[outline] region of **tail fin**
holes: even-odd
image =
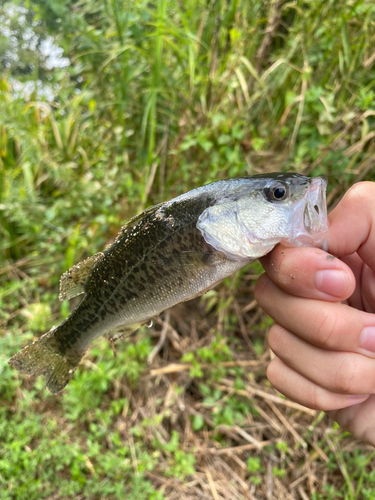
[[[85,352],[78,352],[71,348],[66,349],[66,352],[62,353],[61,345],[55,334],[57,329],[55,328],[45,334],[36,341],[26,347],[16,354],[9,360],[9,364],[21,372],[30,375],[44,375],[46,378],[46,387],[51,393],[55,394],[63,389],[72,377],[84,353]]]

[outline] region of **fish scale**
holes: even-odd
[[[12,357],[9,363],[20,371],[32,375],[45,374],[47,388],[55,394],[68,383],[86,350],[94,339],[121,326],[128,331],[133,331],[167,308],[200,295],[254,259],[269,252],[279,242],[297,245],[320,244],[326,230],[325,179],[309,178],[296,174],[271,174],[218,181],[196,189],[167,202],[151,207],[132,219],[120,231],[116,239],[109,247],[69,269],[60,279],[60,300],[69,299],[84,292],[83,299],[66,320]]]

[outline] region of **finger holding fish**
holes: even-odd
[[[338,258],[319,249],[309,248],[301,249],[278,247],[271,253],[261,259],[267,275],[261,277],[256,286],[255,293],[260,304],[280,325],[314,345],[332,350],[352,351],[371,357],[375,356],[375,319],[374,313],[375,308],[375,276],[372,268],[374,264],[375,228],[371,218],[366,214],[375,214],[375,184],[364,182],[352,187],[329,216],[330,223],[327,234],[329,249],[341,258]]]
[[[361,182],[354,185],[347,191],[342,199],[329,215],[329,226],[327,234],[329,249],[334,255],[342,259],[357,253],[361,260],[375,273],[375,227],[374,223],[375,205],[375,182]]]
[[[279,247],[262,259],[267,274],[260,278],[256,286],[256,296],[260,304],[277,322],[269,331],[269,344],[276,356],[269,365],[267,375],[271,383],[286,396],[309,407],[324,410],[345,429],[357,436],[375,445],[375,433],[373,424],[375,413],[375,278],[374,270],[375,221],[375,183],[362,182],[352,187],[329,216],[328,247],[331,255],[320,250],[308,249],[286,249]]]
[[[317,248],[295,248],[279,245],[269,254],[261,258],[262,265],[267,275],[277,287],[292,295],[296,296],[333,302],[346,300],[353,294],[356,283],[355,275],[350,267],[339,259]]]
[[[268,275],[277,286],[293,295],[330,301],[345,300],[354,307],[369,312],[375,312],[375,225],[371,216],[375,211],[375,184],[370,182],[361,182],[350,188],[341,201],[328,216],[329,222],[327,236],[329,254],[319,249],[307,248],[299,250],[294,248],[285,248],[280,245],[271,253],[261,259],[262,264]]]
[[[267,275],[262,275],[257,282],[255,290],[255,296],[262,309],[274,319],[277,324],[312,345],[332,351],[343,351],[356,353],[375,358],[375,353],[368,348],[368,343],[366,339],[367,334],[375,325],[374,315],[355,309],[344,303],[338,302],[332,302],[291,295],[275,285]],[[272,328],[269,335],[269,341],[272,349],[272,338]]]

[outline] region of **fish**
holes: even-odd
[[[130,332],[147,323],[168,308],[203,294],[250,262],[268,253],[279,243],[291,246],[323,246],[327,229],[326,186],[328,181],[323,177],[307,177],[297,173],[273,173],[216,181],[192,190],[173,199],[148,208],[124,225],[114,241],[107,248],[75,265],[63,274],[60,281],[60,301],[83,294],[82,300],[63,322],[11,357],[9,364],[20,372],[33,376],[45,375],[47,389],[53,394],[60,392],[70,380],[91,343],[97,338],[120,327]]]

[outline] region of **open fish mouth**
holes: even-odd
[[[308,189],[305,209],[304,214],[304,223],[306,231],[310,234],[326,232],[327,230],[327,215],[325,189],[326,182],[324,178],[314,178],[312,181]]]
[[[309,183],[305,195],[300,203],[305,203],[304,209],[300,211],[302,217],[292,217],[293,222],[292,239],[294,245],[303,246],[311,246],[326,247],[326,233],[328,228],[327,221],[326,191],[327,181],[324,177],[310,178]],[[293,210],[298,213],[297,204]]]

